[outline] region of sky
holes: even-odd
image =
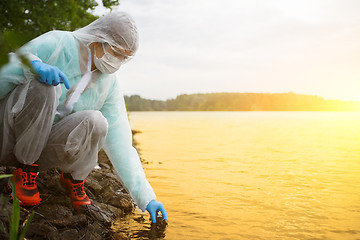
[[[355,0],[199,0],[120,0],[120,5],[112,11],[126,11],[135,19],[139,34],[139,48],[134,59],[122,66],[117,73],[123,89],[123,93],[127,95],[137,94],[144,98],[163,100],[173,98],[181,94],[227,92],[281,93],[290,92],[320,96],[326,99],[360,100],[360,1]],[[93,12],[99,16],[108,12],[101,5]]]

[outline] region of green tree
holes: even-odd
[[[98,5],[95,0],[15,0],[0,0],[0,66],[7,61],[7,53],[16,49],[33,38],[46,32],[55,29],[72,31],[88,24],[99,17],[94,15],[90,12]],[[119,0],[103,0],[103,6],[110,9],[114,6],[119,5]]]
[[[125,96],[125,100],[129,111],[360,111],[360,101],[351,101],[349,102],[337,100],[326,100],[322,97],[309,95],[290,93],[211,93],[209,94],[185,94],[177,96],[175,99],[170,99],[165,101],[144,99],[137,95],[129,96],[131,97]]]

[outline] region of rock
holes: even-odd
[[[64,189],[59,185],[60,170],[53,169],[40,173],[37,180],[38,186],[42,200],[41,204],[26,209],[21,207],[20,222],[20,227],[29,216],[30,212],[34,211],[35,214],[26,234],[26,239],[31,240],[65,240],[69,239],[73,240],[82,239],[91,240],[114,239],[130,239],[129,234],[122,232],[115,232],[111,227],[116,219],[117,221],[134,210],[134,205],[129,195],[122,185],[120,180],[105,153],[100,150],[99,157],[99,164],[102,169],[95,170],[89,175],[85,182],[85,189],[93,204],[87,206],[83,206],[75,212],[72,211],[70,201],[66,195]],[[9,226],[8,217],[8,210],[12,210],[12,204],[9,203],[9,199],[5,197],[3,201],[0,201],[0,225],[5,229],[5,233],[0,230],[0,239],[8,239],[8,230]],[[8,195],[6,192],[7,179],[0,179],[0,189],[4,196]],[[0,174],[11,172],[16,168],[8,168],[0,167]]]
[[[86,187],[96,196],[100,196],[102,190],[102,186],[99,184],[97,180],[96,180],[92,177],[88,177],[85,182],[85,187]]]
[[[115,196],[115,190],[114,190],[112,185],[108,184],[110,185],[105,185],[102,190],[101,197],[102,198],[104,202],[109,202],[109,200]]]
[[[71,210],[67,207],[61,205],[55,204],[46,204],[44,205],[39,205],[37,209],[36,210],[37,213],[43,215],[41,216],[46,216],[46,219],[51,219],[68,218],[72,216],[73,215]]]
[[[107,172],[103,174],[109,178],[109,179],[114,180],[118,178],[119,177],[115,174],[110,172]],[[116,181],[112,181],[114,185],[115,183],[116,185]]]
[[[78,239],[78,231],[75,229],[68,229],[70,230],[65,230],[61,235],[60,239],[63,240],[71,240]]]
[[[5,222],[1,221],[0,224],[0,225],[4,231],[0,231],[0,239],[9,239],[8,226]]]
[[[31,239],[59,239],[59,235],[56,228],[52,226],[51,226],[44,222],[42,223],[35,222],[31,222],[27,232],[26,233],[26,238]]]
[[[111,225],[111,221],[112,213],[103,209],[96,204],[96,202],[92,202],[92,204],[90,205],[85,205],[76,210],[76,214],[79,215],[85,215],[89,217],[92,221],[96,221],[100,222],[106,226]]]
[[[110,226],[113,220],[117,218],[122,217],[124,214],[123,210],[120,209],[115,207],[108,204],[93,201],[91,205],[85,206],[81,206],[76,212],[76,214],[84,214],[90,217],[92,220],[100,222],[106,225],[106,226]]]
[[[103,169],[111,169],[109,165],[105,163],[99,163],[100,167]]]
[[[108,212],[108,216],[109,216],[113,219],[114,219],[125,216],[124,215],[124,210],[120,208],[112,206],[113,205],[98,202],[94,202],[94,206],[95,205],[102,208],[104,211]]]
[[[53,169],[40,173],[37,179],[37,182],[38,188],[41,194],[45,194],[62,195],[63,191],[64,191],[60,185],[59,181],[60,175],[60,171],[59,171],[55,169]]]
[[[94,223],[95,224],[91,224],[86,228],[81,230],[80,234],[82,237],[82,239],[91,240],[97,240],[110,239],[106,236],[110,234],[104,234],[104,232],[101,225]]]
[[[70,228],[75,227],[83,227],[87,225],[88,221],[86,215],[82,214],[80,214],[78,215],[70,216],[66,218],[61,218],[50,220],[49,223],[54,226],[58,228],[62,228],[66,227]]]
[[[130,201],[122,197],[114,196],[114,197],[108,200],[107,203],[112,205],[113,206],[123,209],[124,212],[127,213],[131,212],[132,211],[134,207],[132,201]]]
[[[103,177],[103,175],[101,171],[94,171],[87,177],[89,178],[93,178],[94,180],[99,182],[100,183],[102,181]]]

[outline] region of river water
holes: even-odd
[[[302,112],[131,112],[129,117],[132,128],[141,131],[135,138],[139,146],[141,157],[148,163],[144,165],[146,174],[157,195],[159,201],[163,202],[168,212],[169,224],[161,239],[360,239],[360,113]],[[146,232],[147,225],[139,221],[132,225],[140,228],[128,233],[134,239],[140,231]]]

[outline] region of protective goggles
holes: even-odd
[[[110,45],[109,43],[105,42],[104,41],[103,46],[104,50],[108,50],[106,49],[111,48],[112,51],[115,57],[119,59],[120,61],[124,63],[127,62],[132,59],[132,57],[131,55],[127,55],[125,52],[125,50],[120,50]]]

